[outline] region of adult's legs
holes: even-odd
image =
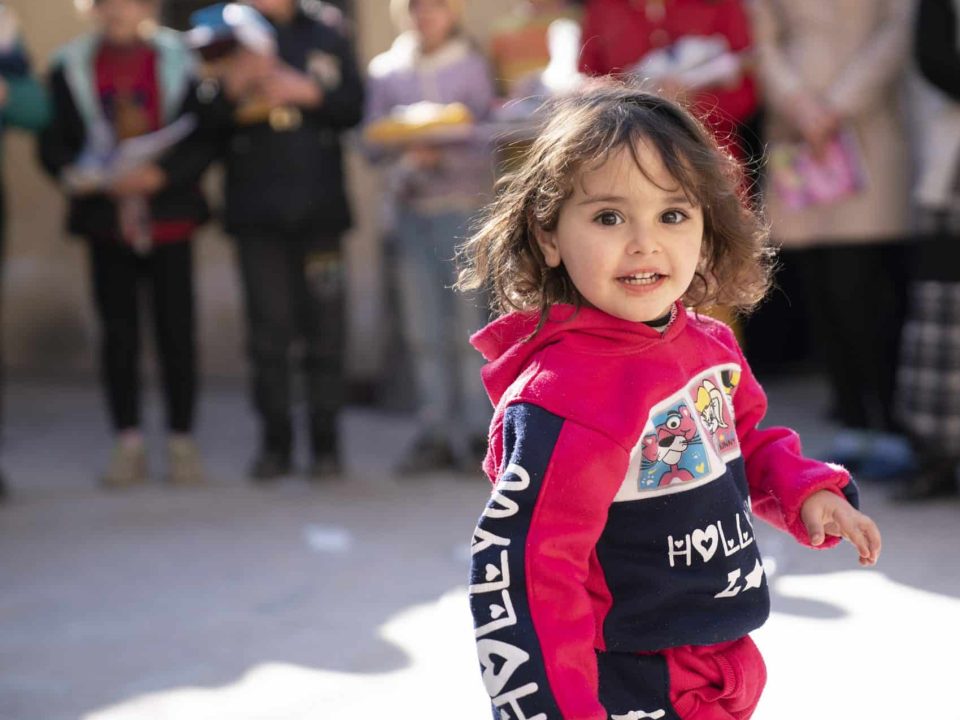
[[[173,433],[191,433],[193,426],[196,389],[196,359],[192,243],[187,241],[157,247],[147,262],[152,292],[152,306],[156,338],[163,383],[168,426]]]
[[[152,293],[152,305],[157,346],[162,376],[168,426],[170,433],[167,443],[167,477],[170,482],[180,485],[201,484],[205,474],[199,449],[191,436],[194,418],[196,387],[196,363],[192,244],[190,240],[181,242],[158,246],[147,261]]]
[[[883,431],[893,429],[893,394],[897,347],[903,319],[904,270],[896,260],[900,248],[893,245],[823,246],[806,255],[803,269],[804,283],[811,312],[812,333],[823,359],[834,397],[834,411],[838,420],[847,427]]]
[[[481,448],[485,451],[487,431],[492,410],[481,381],[482,356],[469,343],[470,336],[485,325],[488,318],[487,299],[482,293],[467,295],[451,289],[457,278],[456,267],[453,260],[456,245],[466,234],[470,216],[462,213],[451,213],[436,217],[433,222],[434,242],[440,264],[437,269],[438,284],[445,289],[445,325],[443,335],[448,380],[451,387],[451,400],[444,423],[449,440],[461,464],[479,466]]]
[[[344,400],[343,358],[345,339],[344,271],[339,236],[327,237],[308,236],[297,240],[297,250],[289,256],[289,284],[295,302],[298,332],[303,344],[303,368],[310,427],[310,436],[315,472],[320,473],[322,464],[338,466],[337,420]]]
[[[102,481],[106,487],[121,488],[144,481],[147,476],[146,454],[140,432],[139,323],[139,281],[144,262],[126,245],[90,242],[90,265],[95,306],[100,320],[101,346],[100,353],[101,375],[112,425],[117,435],[117,442]]]
[[[918,240],[915,250],[917,255],[916,273],[911,283],[907,318],[904,326],[899,357],[897,396],[898,417],[910,439],[918,460],[918,468],[904,488],[897,492],[896,499],[910,501],[958,495],[957,472],[960,467],[960,323],[960,237],[948,224],[936,235]]]
[[[436,235],[435,218],[406,212],[399,215],[396,231],[397,243],[397,283],[402,323],[417,386],[419,437],[407,458],[401,463],[400,472],[409,473],[446,466],[452,462],[448,422],[455,402],[456,376],[452,375],[448,336],[452,299],[446,286],[450,284],[450,263],[452,255],[437,247],[434,239]]]
[[[260,460],[271,459],[269,472],[253,472],[264,477],[277,475],[288,471],[292,446],[290,378],[290,351],[294,333],[294,307],[288,285],[290,245],[283,236],[246,236],[238,238],[237,247],[244,289],[247,324],[247,345],[251,371],[251,389],[254,406],[260,420],[262,441]]]
[[[101,342],[100,347],[101,376],[111,420],[114,430],[120,432],[137,429],[140,425],[139,332],[139,288],[140,260],[128,246],[100,242],[90,242],[90,263],[94,300],[100,323]]]

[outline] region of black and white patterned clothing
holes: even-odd
[[[914,282],[911,288],[911,311],[902,334],[901,364],[898,373],[898,406],[900,419],[906,429],[930,454],[960,458],[960,283],[929,280]]]

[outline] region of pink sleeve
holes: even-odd
[[[604,720],[608,717],[599,702],[595,643],[598,632],[592,605],[586,587],[590,560],[607,520],[607,511],[625,476],[629,458],[624,451],[593,431],[567,422],[545,479],[544,492],[538,505],[527,540],[527,562],[533,623],[547,658],[546,671],[564,717]]]
[[[811,459],[803,455],[800,439],[796,432],[786,427],[758,428],[767,410],[766,395],[754,376],[738,347],[743,372],[734,396],[734,403],[737,431],[746,467],[753,512],[772,525],[793,535],[801,544],[811,547],[806,529],[801,520],[800,513],[803,502],[815,492],[826,489],[846,498],[844,490],[852,482],[849,473],[840,466]],[[841,540],[835,537],[829,537],[819,548],[833,547]]]

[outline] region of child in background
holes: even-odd
[[[417,385],[419,432],[413,445],[396,470],[403,475],[456,467],[479,467],[490,408],[473,379],[480,366],[467,344],[457,341],[486,321],[483,309],[448,290],[456,278],[452,261],[458,236],[466,235],[467,222],[488,196],[493,172],[490,150],[479,142],[433,143],[422,141],[392,152],[372,147],[370,154],[384,169],[392,208],[402,329],[411,353]],[[390,115],[395,109],[427,101],[442,105],[463,103],[476,121],[487,117],[495,93],[483,54],[460,30],[464,4],[459,0],[392,0],[391,9],[399,26],[408,29],[398,37],[390,50],[374,58],[369,67],[368,100],[364,121],[368,126]]]
[[[9,126],[36,132],[42,129],[49,120],[49,103],[43,88],[31,74],[29,59],[23,46],[16,14],[0,2],[0,134]],[[0,268],[2,264],[5,241],[5,210],[3,185],[0,177]],[[0,502],[5,496],[7,491],[4,477],[0,473]]]
[[[698,312],[718,302],[748,310],[768,288],[771,259],[764,226],[743,198],[740,167],[699,122],[673,102],[606,81],[557,102],[525,163],[503,180],[478,232],[463,248],[462,289],[490,288],[499,318],[472,339],[488,361],[482,379],[496,407],[484,469],[496,487],[473,535],[471,596],[481,668],[496,716],[595,719],[638,718],[713,720],[751,717],[766,679],[763,660],[748,634],[766,621],[771,603],[752,523],[752,512],[811,547],[831,547],[843,536],[853,543],[863,566],[877,562],[881,539],[875,523],[857,510],[857,489],[844,468],[803,458],[798,437],[789,428],[759,428],[767,402],[729,327]]]
[[[51,124],[40,137],[40,158],[47,172],[61,183],[70,198],[68,231],[87,240],[93,295],[101,326],[101,372],[117,444],[102,480],[104,486],[118,488],[141,483],[147,479],[147,460],[141,428],[140,387],[140,288],[148,285],[162,376],[168,426],[168,477],[175,484],[196,484],[204,478],[199,452],[192,438],[196,386],[192,236],[208,211],[196,181],[200,169],[188,153],[168,153],[156,162],[146,162],[108,180],[106,187],[73,182],[84,174],[85,159],[120,142],[156,131],[177,119],[192,84],[193,57],[174,32],[156,26],[160,0],[94,0],[92,13],[96,29],[64,46],[52,62],[49,83],[53,107]]]

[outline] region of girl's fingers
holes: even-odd
[[[857,513],[846,521],[844,535],[856,548],[860,556],[860,564],[865,565],[874,565],[879,555],[881,541],[878,528],[872,520]]]
[[[811,516],[804,519],[810,542],[812,546],[818,546],[822,544],[824,540],[824,526],[821,518],[817,516]]]
[[[867,519],[862,525],[864,534],[866,538],[869,550],[869,556],[870,564],[875,564],[879,557],[882,545],[882,540],[878,526],[871,520]]]

